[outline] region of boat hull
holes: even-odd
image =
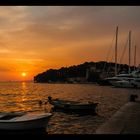
[[[96,109],[94,108],[98,105],[89,105],[91,106],[87,105],[66,105],[60,104],[62,105],[53,104],[55,108],[57,108],[69,110],[91,110]]]
[[[114,87],[125,88],[134,88],[134,85],[128,81],[119,81],[115,82],[112,82],[112,84]]]
[[[8,120],[6,121],[7,120],[2,121],[4,120],[0,120],[0,130],[24,130],[37,129],[42,128],[42,129],[47,127],[49,119],[50,119],[51,115],[47,115],[49,116],[44,116],[39,118],[27,120],[23,121],[25,120],[18,120],[18,118],[16,122],[16,120],[11,121],[13,120]]]
[[[55,111],[59,110],[64,112],[68,112],[83,113],[94,113],[96,112],[96,108],[98,104],[99,103],[92,103],[82,104],[71,101],[55,100],[57,101],[53,100],[49,102],[52,106],[53,104],[53,110]]]
[[[121,80],[121,81],[112,82],[112,84],[114,87],[125,88],[140,88],[140,86],[139,82],[137,82],[134,80],[129,81],[125,80]]]

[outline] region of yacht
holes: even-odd
[[[130,67],[131,53],[130,54],[131,50],[131,31],[129,31],[129,73],[125,74],[120,74],[113,77],[107,78],[106,79],[110,84],[116,87],[133,87],[137,88],[135,87],[140,87],[140,64],[137,69],[137,70],[132,71],[134,72],[130,72]],[[136,64],[136,47],[135,45],[134,58],[134,67]]]
[[[140,78],[135,78],[131,80],[125,80],[117,81],[111,84],[115,87],[119,87],[126,88],[140,88]]]
[[[123,87],[130,88],[128,87],[132,88],[132,87],[136,88],[140,88],[140,69],[137,70],[132,72],[133,73],[127,74],[121,74],[114,77],[108,78],[107,79],[110,83],[112,85],[116,87]]]

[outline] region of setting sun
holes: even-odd
[[[21,74],[24,78],[27,74],[25,72],[22,72]]]

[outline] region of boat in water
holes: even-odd
[[[137,70],[135,69],[133,69],[135,70],[131,72],[130,66],[130,62],[131,56],[130,58],[131,54],[130,56],[131,52],[130,54],[131,50],[131,31],[129,31],[129,73],[121,74],[117,74],[117,67],[115,67],[115,76],[106,78],[102,81],[100,82],[101,84],[99,85],[112,85],[116,87],[129,88],[139,88],[140,86],[140,64],[137,68]],[[136,68],[135,66],[136,64],[136,47],[135,45],[134,61],[134,68]],[[115,51],[115,55],[117,52],[118,51]],[[116,62],[115,63],[116,65]]]
[[[49,120],[52,115],[52,113],[34,113],[36,112],[32,113],[17,113],[11,112],[13,113],[0,113],[0,130],[28,130],[36,129],[45,128],[47,127],[48,123]]]
[[[124,88],[122,87],[127,88],[140,88],[140,66],[138,66],[137,70],[134,71],[128,74],[120,74],[110,78],[108,78],[108,80],[110,83],[112,85],[116,87],[120,87]]]
[[[140,88],[140,78],[134,78],[132,79],[127,80],[129,79],[126,80],[122,80],[114,82],[112,82],[112,84],[114,87],[127,88]]]
[[[87,103],[83,103],[75,101],[64,100],[56,99],[51,99],[53,98],[49,96],[48,98],[48,102],[52,105],[54,106],[54,110],[61,110],[65,112],[69,112],[82,113],[91,113],[95,114],[96,112],[96,108],[98,104],[98,103],[89,102]]]
[[[115,69],[114,74],[117,75],[117,51],[118,37],[118,27],[117,25],[115,36],[116,37],[115,42]],[[106,78],[101,79],[98,81],[97,82],[99,85],[104,86],[108,85],[112,85],[109,80],[107,75]]]

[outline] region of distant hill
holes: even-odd
[[[71,67],[63,67],[59,69],[50,69],[46,71],[35,76],[34,77],[34,82],[44,83],[49,82],[49,83],[54,82],[69,82],[74,81],[79,82],[95,82],[100,79],[102,74],[104,73],[113,74],[114,72],[115,67],[115,63],[110,63],[103,61],[99,61],[101,62],[86,62],[82,64],[70,66]],[[128,72],[128,65],[124,64],[118,64],[118,69],[119,67],[118,73],[123,72]],[[135,67],[131,67],[132,71],[134,68]]]

